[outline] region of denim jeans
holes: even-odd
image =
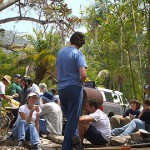
[[[48,134],[48,132],[46,128],[46,121],[41,119],[39,121],[40,132],[44,134]]]
[[[17,138],[18,138],[18,142],[20,140],[30,140],[31,144],[31,145],[40,144],[40,140],[39,135],[36,128],[34,124],[30,123],[31,124],[26,124],[28,123],[24,120],[21,120],[18,124],[18,125],[14,127],[12,131],[12,135]]]
[[[130,123],[120,128],[116,128],[111,131],[111,134],[116,136],[120,135],[118,136],[126,136],[130,135],[134,132],[139,129],[145,129],[145,122],[139,119],[133,119]]]
[[[82,104],[83,94],[83,87],[77,86],[69,86],[61,90],[59,90],[59,95],[61,103],[62,109],[67,120],[67,121],[64,134],[64,141],[62,145],[62,150],[72,150],[72,138],[74,135],[78,136],[77,126],[78,124],[79,117],[81,113]]]

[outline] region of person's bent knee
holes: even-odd
[[[136,123],[139,122],[143,122],[139,119],[136,118],[131,121]]]
[[[35,127],[36,126],[32,123],[31,123],[27,125],[29,126],[28,127],[31,129]]]
[[[18,123],[21,124],[27,124],[26,120],[22,120]]]
[[[84,127],[87,131],[88,127],[89,129],[90,123],[86,122],[83,122],[79,121],[79,126],[82,127]]]

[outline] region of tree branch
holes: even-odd
[[[0,11],[1,11],[14,4],[20,0],[9,0],[5,2],[3,2],[0,6]]]
[[[11,49],[11,45],[4,45],[0,44],[0,47],[7,49],[5,50],[10,50],[14,52],[16,52],[12,47]]]
[[[7,49],[5,50],[10,50],[16,53],[18,51],[14,49],[24,49],[27,45],[28,44],[21,45],[23,46],[17,45],[19,46],[14,46],[6,44],[5,45],[1,44],[0,43],[0,47]]]
[[[4,24],[5,23],[15,21],[22,21],[20,20],[28,21],[32,21],[40,24],[43,25],[50,23],[56,23],[56,21],[54,20],[49,21],[51,20],[41,20],[29,17],[24,17],[16,16],[18,17],[13,17],[0,20],[0,24]],[[62,20],[59,20],[59,23],[64,23],[64,24],[66,23]]]

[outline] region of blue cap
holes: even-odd
[[[16,77],[20,79],[22,78],[20,74],[15,74],[14,77]]]
[[[41,97],[47,101],[48,102],[54,102],[53,98],[53,94],[50,92],[45,92],[44,94],[39,97]]]

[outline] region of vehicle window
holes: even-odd
[[[103,92],[105,93],[106,101],[109,102],[113,102],[113,98],[112,94],[108,92]]]

